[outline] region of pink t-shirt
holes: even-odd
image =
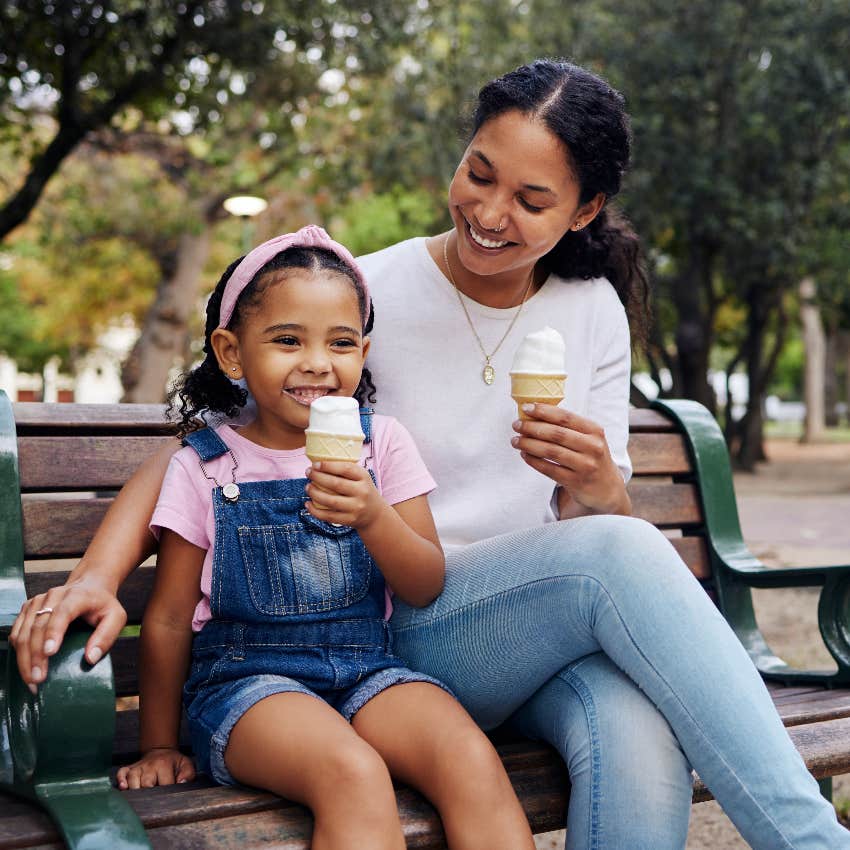
[[[211,616],[209,600],[212,576],[212,550],[215,534],[212,494],[213,483],[204,475],[196,452],[190,447],[184,447],[172,456],[150,526],[157,539],[161,528],[171,529],[192,544],[207,550],[202,569],[201,586],[202,598],[195,610],[192,625],[194,631],[200,631]],[[392,417],[374,415],[372,419],[372,442],[363,446],[361,463],[368,459],[376,478],[378,490],[388,504],[396,504],[432,491],[436,486],[407,430]],[[237,430],[228,425],[221,425],[215,430],[238,460],[237,482],[303,478],[310,463],[303,448],[294,450],[275,450],[260,446],[241,436]],[[233,461],[228,453],[205,463],[207,474],[223,485],[232,481]],[[385,616],[389,617],[392,609],[388,592]]]

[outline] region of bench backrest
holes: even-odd
[[[162,405],[107,405],[14,403],[21,483],[27,592],[30,596],[62,582],[88,544],[116,493],[142,461],[165,442],[174,439],[172,428],[165,423]],[[635,473],[628,487],[635,515],[652,522],[667,533],[679,553],[697,577],[704,581],[710,578],[709,560],[702,532],[702,513],[697,488],[689,480],[693,469],[684,437],[670,420],[654,410],[631,411],[629,450]],[[112,652],[117,694],[124,697],[137,694],[136,638],[130,629]],[[120,599],[128,612],[128,625],[139,625],[152,582],[154,567],[148,566],[135,571],[120,590]],[[122,726],[133,724],[130,714],[122,724],[119,714],[119,742]],[[126,741],[119,749],[132,748]]]

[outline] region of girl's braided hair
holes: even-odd
[[[220,369],[211,342],[212,333],[219,327],[220,306],[227,282],[243,258],[240,257],[229,265],[215,287],[207,303],[203,362],[179,376],[169,393],[166,417],[176,423],[180,437],[203,426],[202,414],[209,412],[227,419],[235,418],[248,399],[247,390],[227,377]],[[235,331],[247,313],[260,305],[264,292],[276,278],[271,273],[292,268],[333,271],[345,276],[355,289],[361,316],[365,313],[366,294],[350,266],[329,249],[310,247],[291,247],[281,252],[260,268],[239,296],[227,329]],[[370,371],[364,366],[359,384],[353,396],[362,406],[375,401],[375,388]],[[367,320],[363,329],[364,336],[370,332],[374,323],[374,310],[370,300]]]

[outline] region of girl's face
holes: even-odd
[[[474,136],[464,154],[449,188],[449,208],[458,236],[457,241],[459,261],[470,273],[490,275],[519,270],[530,270],[538,260],[552,249],[566,232],[578,221],[586,223],[596,215],[604,200],[601,195],[587,204],[579,205],[580,186],[569,164],[569,153],[561,141],[543,123],[512,109],[487,121]]]
[[[362,321],[356,292],[350,280],[342,274],[326,270],[316,271],[292,267],[284,272],[273,272],[277,279],[265,288],[260,303],[247,311],[235,333],[221,329],[214,331],[212,341],[221,367],[227,376],[236,379],[244,377],[257,406],[257,419],[249,427],[251,436],[274,448],[296,448],[304,445],[304,430],[308,425],[310,404],[324,395],[353,396],[358,386],[370,340],[362,335]]]

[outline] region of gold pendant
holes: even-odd
[[[495,371],[488,361],[488,363],[485,366],[482,373],[482,377],[484,381],[487,385],[493,385],[495,378]]]

